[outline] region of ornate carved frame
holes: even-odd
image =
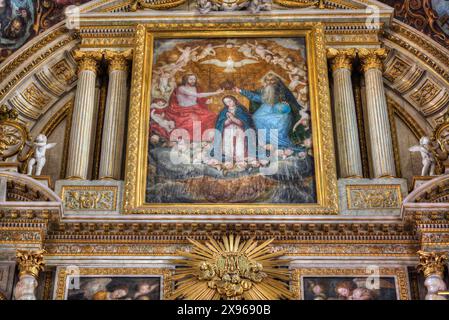
[[[90,277],[98,276],[119,277],[134,277],[157,276],[161,277],[161,300],[167,299],[170,295],[172,291],[172,270],[159,268],[123,268],[101,267],[79,267],[79,276]],[[67,300],[67,280],[73,273],[65,267],[57,268],[55,291],[54,289],[54,300]]]
[[[365,268],[337,268],[308,268],[294,269],[292,272],[292,282],[291,286],[296,295],[295,295],[298,299],[303,300],[304,296],[303,277],[310,277],[367,277],[371,275]],[[394,277],[395,281],[398,300],[410,300],[408,277],[405,267],[380,267],[379,272],[381,277]]]
[[[297,22],[223,23],[190,22],[186,23],[158,23],[138,25],[136,30],[131,93],[128,128],[125,178],[124,213],[159,214],[196,214],[257,215],[283,215],[334,214],[338,213],[336,166],[335,162],[327,65],[325,46],[324,25],[316,22]],[[149,118],[150,113],[148,104],[152,62],[153,44],[155,38],[220,37],[305,37],[306,41],[310,87],[311,115],[316,177],[317,204],[281,205],[253,204],[249,205],[235,204],[145,204]]]

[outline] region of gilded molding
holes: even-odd
[[[353,66],[353,62],[356,56],[356,50],[354,49],[340,50],[333,48],[329,48],[327,51],[327,57],[331,62],[331,67],[333,72],[334,72],[339,69],[347,69],[351,71],[352,71]]]
[[[402,201],[401,186],[399,185],[348,185],[346,188],[348,205],[347,205],[349,210],[378,209],[400,209]]]

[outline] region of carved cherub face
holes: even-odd
[[[41,134],[40,134],[37,136],[35,141],[38,143],[46,143],[47,141],[47,137],[45,135]]]

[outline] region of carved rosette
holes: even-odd
[[[26,275],[30,275],[37,279],[39,272],[44,270],[44,256],[45,250],[33,251],[28,251],[18,250],[16,254],[17,261],[19,269],[19,277]]]
[[[445,266],[447,262],[448,258],[447,253],[443,252],[426,252],[421,250],[417,252],[420,258],[420,262],[417,267],[419,271],[423,272],[426,278],[432,275],[436,275],[440,277],[443,277]]]
[[[103,56],[101,52],[94,51],[90,52],[91,51],[84,51],[76,50],[72,53],[74,58],[78,63],[78,73],[82,72],[83,71],[91,71],[97,74],[98,70],[98,63],[102,58]]]
[[[347,69],[351,71],[352,71],[353,62],[356,56],[356,50],[354,49],[338,50],[333,48],[329,48],[327,52],[327,58],[330,60],[331,64],[332,71],[334,71],[340,69]]]
[[[132,58],[133,53],[131,49],[122,52],[112,51],[108,50],[104,51],[104,56],[106,60],[108,63],[108,68],[109,74],[110,72],[118,70],[128,72],[129,62]]]
[[[384,60],[387,56],[387,52],[385,48],[375,49],[370,49],[362,48],[358,50],[358,55],[362,63],[362,71],[365,72],[372,69],[377,69],[382,71],[383,67],[383,62]]]

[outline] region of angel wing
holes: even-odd
[[[252,59],[243,59],[243,60],[235,62],[234,61],[234,66],[237,67],[241,67],[245,65],[252,64],[260,62]]]
[[[210,64],[220,67],[227,67],[227,62],[225,61],[221,61],[217,59],[211,59],[201,62],[201,64]]]
[[[56,143],[49,143],[46,145],[46,149],[50,149],[56,146]]]

